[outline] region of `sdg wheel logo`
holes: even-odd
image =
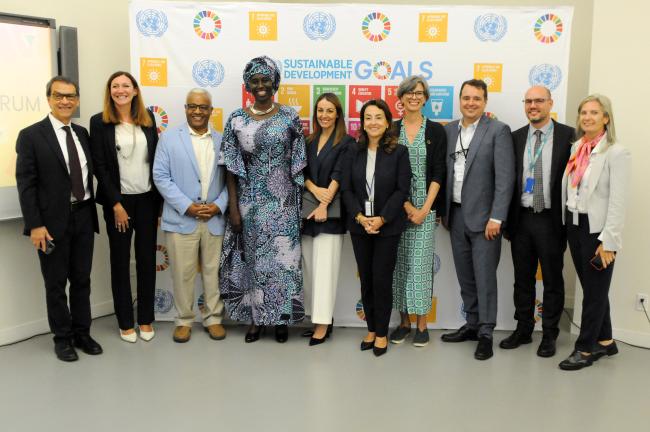
[[[388,17],[380,12],[372,12],[363,19],[361,29],[364,36],[372,42],[380,42],[384,40],[389,36],[391,29],[391,23]]]
[[[533,31],[536,38],[539,42],[546,44],[551,44],[557,41],[563,32],[563,24],[561,20],[558,16],[549,13],[538,18],[534,25]]]
[[[197,36],[205,40],[211,40],[216,38],[220,34],[222,27],[222,22],[219,16],[213,11],[206,10],[200,12],[194,17],[193,22],[194,30]]]
[[[160,134],[168,128],[169,122],[169,117],[165,110],[159,106],[153,105],[147,107],[154,115],[156,121],[157,127],[157,133]],[[160,244],[159,247],[163,247]]]

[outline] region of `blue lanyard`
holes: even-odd
[[[548,137],[552,135],[554,127],[552,120],[551,124],[546,133],[543,133],[543,137],[542,142],[534,156],[532,155],[533,149],[533,144],[531,141],[535,133],[531,134],[529,128],[529,132],[527,142],[527,146],[529,158],[529,167],[528,169],[529,173],[533,173],[536,162],[540,156],[545,145],[548,140]]]
[[[375,199],[370,199],[370,196],[371,198],[374,187],[375,179],[375,175],[373,172],[373,175],[371,183],[369,184],[366,178],[366,187],[369,199],[369,200],[373,201]]]

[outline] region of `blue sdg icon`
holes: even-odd
[[[434,274],[436,274],[440,271],[441,265],[441,260],[439,256],[439,255],[434,253],[434,260],[433,264]]]
[[[539,64],[532,67],[529,73],[529,81],[531,86],[539,85],[544,86],[553,92],[559,85],[562,79],[562,71],[558,66],[549,64]]]
[[[474,30],[478,39],[482,41],[498,41],[503,38],[507,31],[508,25],[506,18],[504,16],[488,13],[477,17],[474,24]]]
[[[136,15],[136,22],[138,29],[142,35],[149,37],[149,36],[156,37],[161,37],[166,31],[168,27],[168,21],[166,15],[161,11],[153,9],[140,10]]]
[[[173,295],[169,291],[162,289],[155,289],[154,309],[156,313],[168,313],[171,309],[173,305]]]
[[[303,21],[303,29],[306,35],[312,40],[327,40],[333,35],[336,29],[336,22],[334,16],[328,13],[318,11],[320,12],[314,12],[306,15]]]
[[[430,96],[428,101],[423,107],[422,112],[425,117],[436,120],[441,119],[449,119],[453,118],[453,92],[454,86],[430,86],[429,89]]]
[[[204,87],[210,86],[211,87],[215,87],[222,83],[224,78],[224,68],[219,62],[211,60],[205,59],[196,62],[193,66],[192,71],[192,75],[194,80],[199,86]]]

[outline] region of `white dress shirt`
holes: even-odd
[[[199,134],[190,127],[189,128],[191,140],[197,162],[199,168],[201,184],[201,197],[203,200],[207,200],[208,190],[212,179],[214,164],[215,153],[210,128],[205,134]]]
[[[81,167],[82,177],[85,192],[84,196],[84,200],[90,199],[91,196],[90,189],[88,182],[88,165],[85,153],[75,132],[71,125],[71,123],[65,124],[56,118],[50,113],[48,117],[53,127],[60,147],[64,157],[68,173],[70,173],[69,158],[66,140],[66,133],[63,127],[65,126],[69,126],[78,155]],[[71,192],[71,201],[76,201]]]
[[[461,204],[461,196],[466,160],[465,156],[461,153],[456,153],[456,157],[454,161],[454,178],[452,200],[456,203]],[[456,152],[460,152],[464,148],[467,152],[480,120],[480,118],[473,123],[464,128],[462,118],[459,122],[459,131],[455,149]]]

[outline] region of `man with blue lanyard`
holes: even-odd
[[[570,127],[552,120],[550,115],[553,103],[550,91],[543,86],[534,86],[527,91],[523,103],[529,124],[512,133],[515,151],[516,173],[516,182],[505,234],[511,243],[514,271],[514,295],[516,330],[499,344],[502,349],[513,349],[532,342],[531,336],[535,325],[535,317],[541,309],[543,336],[537,352],[539,357],[550,357],[555,354],[557,337],[559,332],[558,325],[564,306],[563,258],[566,247],[566,230],[562,223],[561,204],[561,187],[563,171],[567,164],[575,131]],[[541,265],[544,290],[541,308],[536,306],[536,275],[539,261]]]

